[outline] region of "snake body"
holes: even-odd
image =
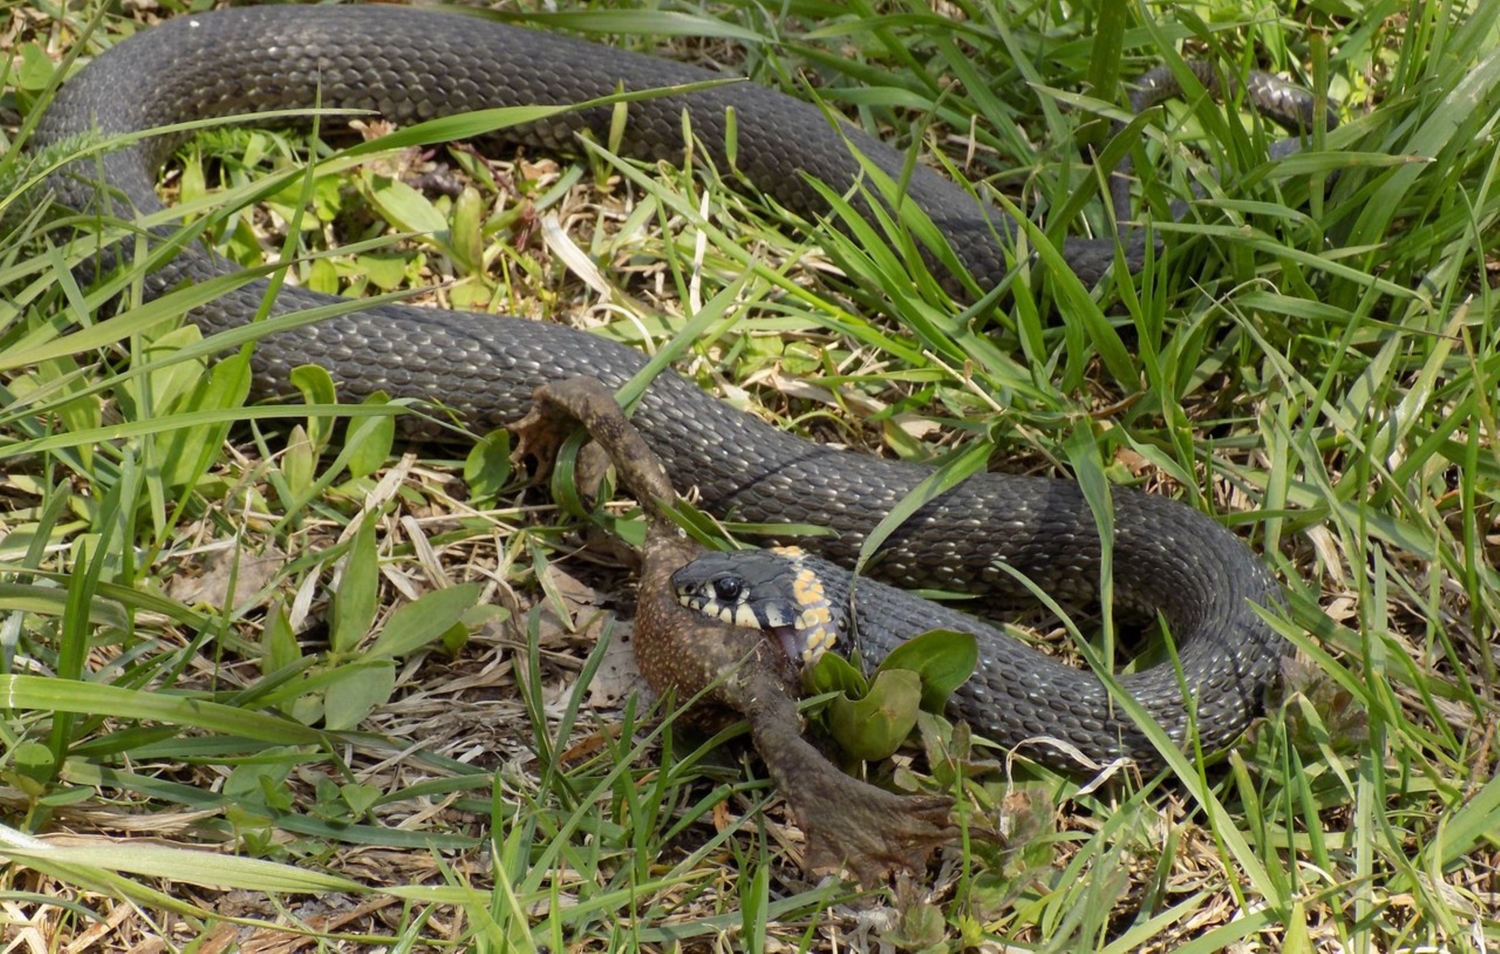
[[[671,583],[681,604],[712,619],[775,636],[787,657],[810,664],[828,650],[876,664],[909,639],[936,629],[972,634],[980,647],[980,672],[1011,673],[1014,677],[972,679],[959,687],[948,701],[948,711],[973,723],[1011,748],[1023,745],[1047,761],[1069,759],[1068,745],[1094,760],[1126,754],[1154,763],[1147,755],[1153,748],[1145,732],[1117,707],[1111,712],[1110,691],[1105,684],[1031,648],[1002,630],[949,605],[937,603],[875,580],[858,578],[845,569],[791,547],[704,553],[674,572]],[[1122,678],[1122,683],[1179,748],[1187,742],[1175,667],[1160,664]],[[1233,666],[1217,643],[1190,639],[1179,648],[1179,662],[1184,672],[1229,674]],[[1228,678],[1219,687],[1199,686],[1199,694],[1233,693],[1237,687]],[[1002,726],[994,726],[993,714],[1006,712]],[[1099,768],[1080,763],[1076,768]]]
[[[42,147],[91,131],[121,135],[191,120],[316,106],[375,110],[399,123],[492,106],[574,103],[610,93],[700,81],[709,75],[695,68],[470,17],[404,8],[275,6],[182,16],[115,45],[65,83],[36,131]],[[481,431],[516,421],[541,384],[587,374],[617,388],[644,366],[644,357],[629,348],[577,330],[518,319],[384,305],[266,337],[257,344],[253,365],[258,393],[285,393],[295,365],[322,364],[352,398],[374,391],[441,402]],[[1230,742],[1253,717],[1277,672],[1281,645],[1255,608],[1280,606],[1279,586],[1244,544],[1212,520],[1172,500],[1121,489],[1113,493],[1116,601],[1167,618],[1179,647],[1202,743],[1210,749]],[[802,542],[832,561],[852,565],[867,534],[931,472],[926,467],[830,449],[774,429],[668,372],[655,381],[636,410],[635,423],[679,487],[697,486],[706,509],[752,522],[815,524],[834,532]],[[889,537],[874,571],[891,583],[994,595],[1009,601],[1027,595],[1002,562],[1060,600],[1090,600],[1098,587],[1101,547],[1094,517],[1078,488],[1067,480],[982,474],[929,502]],[[725,114],[734,109],[739,170],[756,186],[792,208],[816,213],[821,205],[804,172],[843,192],[860,172],[848,145],[896,177],[904,156],[852,129],[833,130],[821,110],[744,82],[689,95],[631,103],[622,152],[645,159],[681,159],[683,109],[691,111],[693,133],[724,167]],[[1094,758],[1128,755],[1156,765],[1157,752],[1129,731],[1093,675],[996,650],[972,683],[976,717],[999,742],[1046,734],[1069,740]],[[145,216],[161,210],[154,177],[177,140],[158,136],[78,164],[54,180],[62,204]],[[994,284],[1005,275],[1007,221],[940,176],[918,167],[905,194],[931,216],[980,284]],[[1175,674],[1145,674],[1123,680],[1177,740],[1186,738],[1188,721]],[[608,109],[569,114],[516,131],[513,138],[547,149],[567,149],[584,128],[603,141],[611,118]],[[188,247],[147,279],[148,296],[223,274],[232,267],[197,247]],[[265,283],[252,283],[194,311],[190,319],[210,334],[243,325],[261,305]],[[1113,261],[1113,244],[1081,241],[1064,248],[1068,262],[1088,282]],[[271,312],[279,315],[335,301],[302,289],[283,288]]]

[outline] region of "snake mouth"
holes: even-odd
[[[770,627],[767,632],[778,640],[784,652],[794,663],[801,665],[804,661],[804,654],[807,648],[804,640],[796,627],[787,625]]]

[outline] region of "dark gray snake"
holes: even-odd
[[[119,135],[193,119],[314,106],[373,109],[400,123],[480,108],[524,104],[571,104],[612,93],[699,81],[709,75],[695,68],[463,16],[404,8],[275,6],[179,17],[114,46],[65,83],[37,130],[35,145],[47,146],[90,131]],[[257,345],[254,366],[258,393],[285,393],[293,366],[321,363],[353,398],[375,391],[441,402],[481,431],[517,420],[542,383],[591,374],[615,388],[643,367],[643,356],[618,344],[573,329],[517,319],[385,305],[267,337]],[[1281,643],[1255,610],[1282,604],[1277,583],[1251,551],[1213,520],[1171,500],[1122,489],[1114,492],[1116,600],[1170,621],[1202,743],[1211,750],[1232,741],[1254,716],[1278,670]],[[655,381],[633,418],[679,487],[697,486],[708,510],[753,522],[789,522],[829,526],[834,535],[801,541],[837,563],[852,564],[867,533],[930,472],[928,468],[825,448],[769,427],[668,372]],[[874,573],[899,586],[931,586],[1012,600],[1026,594],[997,563],[1005,562],[1062,601],[1089,601],[1098,585],[1100,545],[1094,517],[1073,482],[986,474],[970,480],[924,507],[889,538]],[[691,108],[693,133],[710,150],[723,146],[727,107],[737,115],[738,166],[758,188],[793,208],[816,211],[820,205],[804,174],[844,191],[859,170],[820,110],[743,82],[691,95],[632,103],[622,151],[636,158],[672,161],[683,156],[681,110]],[[1160,757],[1093,676],[996,643],[958,703],[959,710],[1002,744],[1042,734],[1059,737],[1097,759],[1126,754],[1156,765]],[[906,193],[939,225],[981,286],[994,285],[1007,271],[1007,219],[919,166]],[[159,136],[81,164],[54,180],[62,204],[81,210],[99,208],[96,169],[118,199],[107,210],[148,214],[161,209],[153,181],[176,141]],[[1168,667],[1128,675],[1121,681],[1181,744],[1190,726],[1175,671]],[[567,150],[584,128],[604,142],[611,115],[606,109],[569,114],[520,131],[514,139],[538,147]],[[258,310],[265,284],[255,282],[193,312],[191,319],[209,334],[241,325]],[[191,246],[147,279],[148,296],[220,274],[232,267]],[[1065,246],[1068,262],[1087,283],[1113,263],[1114,243],[1083,240]],[[843,130],[855,147],[894,176],[901,175],[903,156],[854,130]],[[328,297],[285,287],[273,315],[328,304]]]

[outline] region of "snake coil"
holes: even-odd
[[[611,93],[701,81],[710,75],[692,67],[449,13],[382,6],[270,6],[181,16],[117,44],[65,82],[36,132],[43,147],[89,131],[121,136],[177,123],[270,110],[322,107],[373,110],[399,123],[495,106],[575,103]],[[582,331],[518,319],[384,305],[264,337],[253,361],[258,393],[284,393],[293,366],[320,363],[355,398],[374,391],[439,401],[483,431],[521,418],[539,384],[590,374],[617,388],[643,367],[640,353]],[[1135,609],[1164,615],[1171,627],[1202,744],[1211,749],[1230,742],[1258,711],[1265,688],[1277,675],[1281,644],[1257,611],[1281,605],[1278,586],[1261,561],[1218,523],[1172,500],[1120,488],[1113,493],[1116,600]],[[646,393],[634,420],[679,487],[697,486],[706,509],[747,521],[819,524],[833,534],[800,542],[836,562],[851,564],[867,534],[931,472],[924,467],[831,449],[776,430],[667,372]],[[892,583],[1025,598],[1009,567],[1063,601],[1092,599],[1100,575],[1101,545],[1093,513],[1070,481],[994,474],[977,476],[927,504],[888,539],[875,572]],[[737,117],[738,168],[753,184],[786,205],[815,214],[821,206],[805,175],[845,192],[861,173],[849,145],[898,178],[905,158],[854,129],[833,130],[820,110],[752,84],[732,84],[693,94],[632,103],[622,152],[648,160],[678,160],[683,152],[681,112],[691,110],[693,132],[707,149],[722,147],[728,109]],[[1035,653],[993,645],[967,691],[966,713],[1002,744],[1043,734],[1065,740],[1096,759],[1125,755],[1156,765],[1160,757],[1092,674],[1047,662]],[[80,211],[99,207],[132,218],[161,211],[154,179],[177,139],[158,135],[80,163],[55,180],[60,202]],[[992,285],[1006,274],[1009,220],[934,173],[918,167],[905,196],[925,209],[979,283]],[[1171,666],[1123,676],[1121,682],[1179,743],[1187,738],[1190,717]],[[572,112],[514,131],[515,139],[546,149],[566,149],[585,128],[606,136],[610,110]],[[193,311],[190,318],[209,334],[244,325],[260,307],[266,284],[255,281]],[[186,248],[146,279],[147,295],[215,277],[233,268],[197,246]],[[1071,241],[1063,253],[1088,282],[1113,263],[1114,242]],[[326,305],[335,299],[287,286],[272,307],[273,315]]]

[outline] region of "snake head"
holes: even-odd
[[[670,578],[679,603],[697,613],[743,628],[756,629],[777,640],[789,658],[809,665],[838,642],[835,615],[816,571],[802,560],[801,550],[750,550],[725,553],[707,553],[676,571]]]

